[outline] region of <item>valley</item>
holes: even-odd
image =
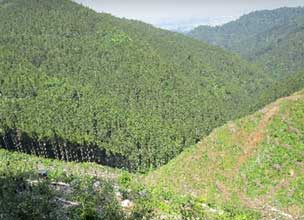
[[[1,0],[0,5],[0,220],[148,220],[249,220],[290,219],[299,220],[304,218],[304,91],[304,44],[303,40],[304,12],[303,7],[258,11],[250,13],[235,21],[216,27],[200,26],[185,34],[170,32],[139,21],[116,17],[106,13],[101,13],[69,0]]]

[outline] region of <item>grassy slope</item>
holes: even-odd
[[[214,130],[208,137],[204,139],[196,146],[191,148],[173,160],[169,164],[146,176],[144,181],[151,186],[156,186],[184,194],[190,194],[197,197],[222,203],[230,202],[253,209],[261,211],[265,219],[269,219],[269,215],[279,215],[283,218],[288,218],[286,214],[294,216],[303,216],[304,212],[303,198],[304,184],[304,135],[304,90],[291,96],[279,100],[253,115],[241,119]]]
[[[79,220],[86,219],[98,219],[117,220],[122,219],[124,215],[116,197],[116,190],[117,180],[121,172],[117,170],[100,166],[90,163],[68,163],[56,160],[51,160],[28,155],[20,153],[15,153],[0,149],[0,219],[11,220],[50,219],[48,220],[67,219]],[[41,177],[40,172],[46,172],[47,178]]]
[[[86,177],[89,176],[93,177],[95,176],[99,177],[103,177],[107,179],[116,180],[121,173],[119,169],[110,168],[92,163],[87,163],[65,162],[57,160],[47,159],[40,157],[32,156],[16,152],[10,152],[4,149],[0,149],[0,171],[3,172],[8,168],[11,168],[15,173],[22,172],[26,172],[35,171],[37,172],[41,169],[48,171],[48,176],[55,179],[59,176],[63,175],[64,176],[76,176],[80,177],[82,176]]]
[[[199,219],[226,220],[233,220],[237,217],[245,216],[245,219],[257,219],[258,213],[236,206],[219,206],[212,202],[207,203],[204,199],[200,200],[190,196],[181,195],[165,189],[150,187],[146,187],[140,182],[141,176],[133,175],[120,170],[97,165],[93,163],[83,163],[65,162],[57,160],[53,160],[0,149],[0,219],[12,220],[37,219],[62,219],[83,220],[87,219],[106,220],[122,220],[151,219],[155,220],[164,219],[170,220],[183,218],[190,219],[197,216]],[[126,199],[131,200],[131,205],[125,208],[121,206]],[[44,169],[47,173],[48,178],[40,178],[39,174]]]

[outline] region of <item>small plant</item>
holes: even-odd
[[[124,172],[120,175],[119,180],[119,184],[123,187],[128,188],[130,185],[132,179],[131,175],[127,172]]]

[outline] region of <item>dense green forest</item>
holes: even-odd
[[[270,73],[275,78],[280,79],[299,71],[304,68],[304,9],[302,6],[297,8],[282,8],[274,10],[267,10],[254,12],[243,16],[239,19],[217,27],[200,26],[189,33],[190,36],[222,47],[237,53],[250,61],[254,62],[263,67],[265,71]]]
[[[166,163],[186,148],[199,140],[213,129],[227,121],[252,112],[279,95],[270,92],[273,85],[267,74],[237,56],[218,48],[176,33],[172,33],[140,22],[116,18],[110,15],[98,13],[67,0],[2,0],[0,7],[0,145],[10,149],[68,160],[95,161],[132,170],[146,170]]]

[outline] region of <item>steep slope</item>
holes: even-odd
[[[299,7],[297,8],[282,8],[274,10],[257,11],[244,16],[237,20],[215,28],[203,26],[194,29],[189,35],[193,37],[222,47],[237,53],[249,60],[264,66],[265,70],[272,73],[276,77],[281,77],[298,71],[304,67],[303,58],[303,53],[304,49],[303,45],[304,21],[304,8]]]
[[[151,173],[145,177],[146,184],[165,188],[183,194],[189,194],[197,197],[222,203],[230,202],[261,212],[264,219],[301,219],[304,214],[303,198],[304,182],[304,135],[304,91],[281,99],[267,106],[262,110],[248,117],[243,118],[216,129],[196,146],[191,148],[158,170]]]
[[[302,89],[304,85],[304,70],[303,70],[296,73],[289,75],[285,77],[280,80],[275,80],[270,87],[266,90],[265,94],[267,94],[260,98],[265,100],[262,102],[269,103],[275,97],[276,99],[281,97],[288,96],[296,91],[298,91]]]
[[[213,129],[228,120],[247,114],[265,103],[260,98],[270,82],[266,75],[237,56],[220,49],[181,35],[158,29],[144,23],[115,18],[107,14],[100,14],[67,0],[5,0],[0,3],[0,144],[6,148],[64,160],[92,161],[132,170],[145,170],[164,164],[181,152],[184,148],[194,143]]]
[[[273,41],[267,48],[263,48],[263,50],[257,52],[252,59],[259,65],[264,67],[264,70],[272,73],[276,77],[281,78],[287,75],[291,75],[295,73],[304,69],[304,40],[304,12],[301,23],[301,27],[299,24],[299,28],[295,28],[291,33],[287,33],[285,37],[274,32],[270,34],[269,38],[272,38],[273,36],[277,36],[281,37]],[[282,27],[284,32],[288,27]]]

